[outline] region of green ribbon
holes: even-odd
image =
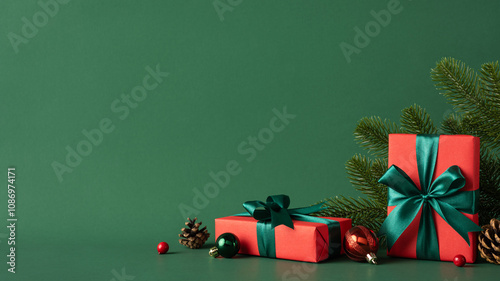
[[[275,235],[274,228],[279,225],[285,225],[293,229],[294,227],[292,219],[309,222],[320,223],[327,224],[329,231],[329,238],[323,237],[325,241],[329,241],[329,256],[340,255],[341,245],[340,223],[335,221],[307,215],[309,214],[323,210],[322,203],[308,207],[289,209],[290,199],[288,195],[273,195],[267,197],[266,202],[258,201],[247,201],[242,205],[248,212],[237,214],[235,216],[251,216],[257,220],[257,234],[259,255],[274,258],[276,258],[275,239]]]
[[[469,191],[460,191],[465,185],[465,179],[461,173],[460,168],[455,165],[450,167],[432,182],[438,150],[439,140],[439,135],[417,135],[416,142],[416,148],[417,166],[421,188],[420,190],[406,173],[396,165],[392,165],[384,175],[378,181],[388,186],[388,206],[396,206],[383,223],[378,235],[386,235],[389,250],[415,218],[420,210],[422,210],[418,230],[416,251],[418,259],[440,260],[438,240],[432,210],[436,211],[454,230],[458,232],[465,241],[470,245],[468,232],[482,231],[480,227],[460,212],[471,214],[477,213],[479,190]]]

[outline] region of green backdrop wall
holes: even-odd
[[[415,103],[425,107],[437,122],[452,110],[434,88],[428,72],[444,56],[457,57],[476,69],[484,62],[497,60],[500,47],[498,5],[495,1],[366,1],[61,1],[46,7],[33,1],[1,1],[0,6],[0,75],[1,79],[0,126],[2,133],[0,151],[2,182],[7,183],[7,167],[16,167],[18,234],[24,248],[41,244],[140,243],[156,245],[158,241],[167,240],[174,244],[185,215],[195,213],[213,231],[213,219],[242,211],[241,203],[247,200],[263,200],[270,194],[289,194],[295,207],[311,204],[323,198],[340,194],[357,196],[345,175],[344,164],[354,153],[362,151],[354,142],[352,133],[359,118],[375,115],[397,120],[401,109]],[[0,222],[7,218],[7,191],[0,188]],[[218,173],[222,183],[205,187],[213,181],[210,172]],[[223,174],[229,168],[229,183]]]

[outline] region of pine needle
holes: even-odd
[[[387,119],[383,120],[379,117],[365,117],[360,120],[354,132],[354,139],[361,147],[365,148],[374,156],[387,157],[388,141],[388,135],[391,133],[399,133],[400,131],[396,124]]]
[[[436,134],[437,130],[434,124],[429,115],[423,108],[415,104],[411,106],[402,110],[401,121],[401,130],[403,133],[424,134]]]

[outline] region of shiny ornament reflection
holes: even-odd
[[[356,226],[347,231],[344,238],[343,244],[344,250],[347,256],[351,259],[355,261],[363,261],[365,260],[369,263],[374,264],[378,264],[376,253],[377,253],[379,245],[377,237],[373,231],[363,226]]]
[[[216,257],[221,256],[225,258],[231,258],[239,252],[240,248],[240,242],[238,238],[234,234],[230,233],[224,233],[217,238],[215,247],[211,248],[209,252],[209,256]]]

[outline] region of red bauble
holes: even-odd
[[[169,249],[169,245],[165,242],[160,242],[157,247],[157,250],[159,254],[163,254],[167,253]]]
[[[373,264],[377,264],[377,259],[376,254],[378,250],[379,243],[377,237],[373,231],[363,226],[356,226],[347,231],[344,237],[343,245],[346,255],[351,259],[355,261],[367,261]]]
[[[456,255],[453,260],[454,264],[458,267],[462,267],[466,264],[466,260],[464,256],[462,255]]]

